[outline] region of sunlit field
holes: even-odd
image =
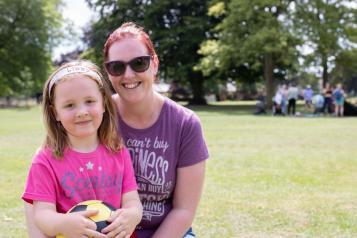
[[[311,117],[291,117],[253,116],[251,104],[217,103],[206,107],[193,107],[201,119],[211,158],[207,162],[207,168],[204,192],[193,227],[197,237],[235,237],[260,238],[273,237],[339,237],[348,238],[357,237],[357,118]],[[27,237],[26,234],[21,196],[32,155],[36,149],[42,142],[44,134],[39,107],[29,109],[0,109],[0,238],[9,237]]]

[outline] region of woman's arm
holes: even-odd
[[[143,208],[139,198],[138,192],[136,190],[123,194],[122,199],[122,208],[115,211],[107,221],[112,222],[109,226],[102,230],[103,233],[107,233],[108,237],[112,237],[119,234],[119,237],[126,237],[132,234],[135,229],[136,225],[140,222],[142,218]]]
[[[41,231],[35,224],[34,221],[34,212],[33,205],[29,203],[25,202],[24,206],[26,223],[27,230],[29,238],[49,238],[49,236],[47,236],[43,233]]]
[[[195,214],[202,192],[204,180],[205,170],[205,160],[194,165],[180,168],[178,168],[177,173],[177,178],[176,185],[174,193],[173,205],[173,209],[169,213],[158,229],[153,236],[153,238],[182,238],[191,226],[194,218]]]

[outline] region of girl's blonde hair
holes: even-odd
[[[112,152],[117,152],[123,147],[122,139],[119,134],[116,108],[111,98],[111,92],[107,81],[103,77],[98,67],[90,61],[78,60],[80,61],[72,61],[61,66],[51,74],[45,84],[43,91],[43,113],[44,121],[47,133],[46,138],[44,143],[44,147],[50,148],[53,152],[54,157],[59,159],[63,157],[64,150],[69,144],[68,138],[65,129],[60,122],[56,120],[56,117],[54,105],[54,91],[57,83],[79,74],[85,75],[88,80],[94,80],[97,84],[103,98],[103,106],[105,110],[102,122],[98,130],[98,137],[100,142],[104,145]],[[88,69],[90,71],[86,73],[77,72],[65,75],[62,77],[58,77],[64,69],[69,68],[70,67],[76,67]]]

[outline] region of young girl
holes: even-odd
[[[142,206],[139,199],[131,160],[127,149],[123,147],[122,142],[118,135],[116,113],[115,107],[112,103],[111,96],[108,86],[96,66],[87,61],[75,61],[64,65],[54,72],[46,82],[43,93],[44,97],[43,104],[44,121],[46,126],[47,132],[45,143],[35,154],[29,173],[23,198],[27,202],[34,204],[34,222],[46,236],[55,236],[62,233],[65,237],[92,237],[96,238],[113,237],[129,237],[142,218]],[[65,214],[70,208],[80,202],[93,199],[102,200],[111,204],[118,209],[111,216],[108,221],[112,223],[100,233],[96,231],[96,225],[88,217],[95,215],[98,211],[88,211]]]

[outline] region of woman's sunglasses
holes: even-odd
[[[127,62],[121,61],[112,61],[105,63],[105,67],[108,73],[113,76],[120,76],[124,74],[127,66],[129,65],[132,70],[138,73],[140,73],[145,71],[149,68],[150,64],[151,56],[141,56],[139,57],[133,58],[133,59]]]

